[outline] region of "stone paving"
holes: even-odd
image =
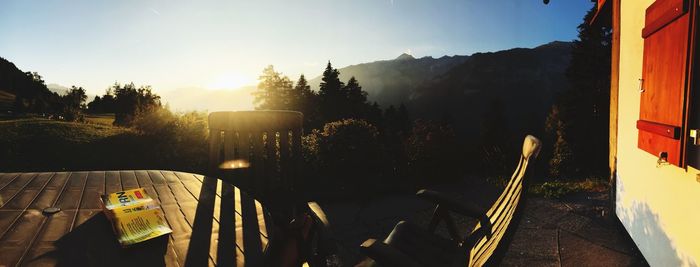
[[[648,265],[622,227],[615,219],[604,216],[607,212],[607,193],[579,193],[560,200],[529,196],[525,206],[523,216],[509,248],[501,263],[502,266],[644,266]],[[359,253],[359,245],[368,238],[384,239],[391,231],[396,223],[401,220],[412,221],[420,225],[427,225],[432,215],[432,205],[409,194],[396,194],[368,200],[351,202],[320,203],[326,213],[335,237],[339,245],[337,257],[333,260],[337,266],[353,266],[363,260],[364,256]],[[452,185],[435,188],[435,190],[454,193],[456,197],[460,197],[485,207],[490,206],[501,191],[487,183],[476,185],[463,183],[459,185]],[[454,218],[460,229],[460,234],[464,235],[474,227],[475,221],[470,218],[455,216]],[[436,230],[440,235],[449,236],[443,224]]]

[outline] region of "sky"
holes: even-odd
[[[274,65],[275,69],[295,80],[301,73],[310,78],[320,75],[329,59],[335,67],[395,58],[404,52],[416,56],[469,55],[476,52],[496,51],[516,47],[533,47],[556,40],[569,41],[577,38],[576,28],[587,10],[593,6],[590,0],[553,0],[547,5],[538,0],[333,0],[270,1],[266,0],[232,1],[105,1],[1,0],[0,5],[0,56],[16,64],[22,71],[38,71],[47,83],[82,86],[91,94],[101,94],[114,82],[133,82],[138,85],[151,85],[156,92],[186,88],[229,89],[254,84],[265,66]]]

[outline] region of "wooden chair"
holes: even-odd
[[[251,193],[258,199],[272,203],[265,203],[274,206],[278,199],[271,198],[288,198],[279,200],[288,201],[290,197],[296,198],[297,178],[302,157],[301,152],[301,142],[303,119],[302,113],[291,111],[240,111],[236,112],[214,112],[209,115],[210,168],[213,173]]]
[[[273,237],[265,254],[279,255],[288,248],[291,239],[306,239],[314,244],[325,243],[323,248],[313,247],[309,244],[299,244],[293,249],[308,255],[301,255],[304,261],[316,261],[325,255],[318,255],[319,251],[327,252],[331,250],[324,237],[329,235],[329,227],[322,211],[319,206],[308,199],[300,188],[303,184],[299,177],[302,160],[301,139],[303,132],[303,114],[295,111],[239,111],[237,112],[214,112],[209,115],[210,170],[212,174],[250,193],[266,207],[279,230],[279,234]],[[304,237],[299,234],[303,229],[303,222],[307,217],[312,217],[314,224],[310,233]],[[272,259],[274,263],[267,262],[266,265],[285,265],[282,260]]]
[[[476,206],[464,201],[459,201],[447,195],[438,192],[427,190],[420,190],[416,195],[437,204],[431,222],[426,229],[405,221],[399,222],[385,240],[381,242],[371,239],[364,242],[361,246],[361,251],[372,259],[374,264],[385,266],[469,266],[497,265],[500,258],[493,255],[504,253],[510,240],[518,225],[519,215],[526,190],[525,179],[529,165],[538,155],[541,145],[540,141],[532,136],[527,136],[524,141],[522,153],[518,164],[505,189],[493,205],[485,212]],[[453,212],[478,219],[479,222],[466,238],[459,236],[456,226],[449,213]],[[441,221],[445,221],[452,240],[434,234],[436,227]]]

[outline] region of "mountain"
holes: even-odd
[[[510,131],[525,132],[543,128],[544,119],[557,94],[570,88],[565,73],[569,63],[572,43],[556,41],[533,48],[516,48],[502,51],[485,53],[476,53],[470,56],[444,56],[439,58],[425,57],[417,59],[410,55],[403,54],[394,59],[353,65],[339,69],[341,81],[346,81],[354,75],[368,95],[369,101],[376,101],[384,107],[405,103],[413,118],[422,118],[440,120],[448,119],[453,121],[458,131],[469,137],[477,136],[485,119],[501,114]],[[310,81],[312,88],[317,89],[322,77],[316,77]]]
[[[45,86],[50,90],[50,91],[58,93],[60,95],[62,95],[66,93],[70,90],[70,87],[68,87],[53,83],[51,83]]]
[[[395,59],[395,61],[408,60],[413,60],[415,59],[412,55],[405,53],[403,53]]]
[[[45,86],[52,92],[54,92],[61,96],[64,95],[69,92],[71,88],[69,87],[63,86],[59,84],[53,83],[51,83]],[[97,95],[94,94],[86,93],[87,98],[86,99],[86,104],[94,100]]]
[[[543,128],[545,118],[557,94],[570,88],[566,75],[566,70],[569,64],[572,44],[568,42],[552,42],[532,49],[518,48],[497,52],[473,54],[461,64],[438,76],[429,82],[416,87],[411,93],[407,105],[410,111],[420,117],[439,119],[448,114],[461,132],[476,136],[485,120],[493,120],[498,114],[502,114],[501,123],[508,126],[508,130],[519,133],[530,132],[536,134]]]
[[[57,96],[48,90],[40,76],[36,73],[24,72],[18,68],[15,64],[1,57],[0,58],[0,111],[3,112],[13,110],[21,112],[45,112],[50,109]]]
[[[381,106],[396,105],[408,101],[410,94],[414,88],[438,76],[443,74],[452,68],[462,63],[470,57],[466,56],[444,56],[440,58],[424,57],[417,59],[410,55],[405,53],[392,60],[385,60],[348,66],[340,69],[340,79],[345,82],[353,76],[357,78],[364,90],[368,92],[368,97],[370,101],[377,101]],[[308,81],[313,90],[317,90],[322,78],[320,76]]]

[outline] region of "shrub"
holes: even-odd
[[[65,121],[78,122],[84,122],[84,116],[81,109],[77,108],[68,107],[64,107],[62,114],[62,116]]]
[[[409,169],[418,184],[451,181],[458,178],[459,168],[461,158],[459,154],[460,149],[454,131],[451,126],[443,124],[438,124],[431,121],[416,120],[411,133],[406,142],[406,151],[408,159]]]
[[[378,131],[374,126],[363,120],[347,119],[325,124],[322,131],[315,130],[304,138],[304,157],[308,168],[318,170],[318,185],[328,192],[342,192],[346,193],[357,192],[360,187],[363,192],[375,191],[380,184],[377,182],[382,164],[381,159],[381,149],[378,140]]]
[[[206,114],[197,112],[193,112],[178,114],[173,113],[163,107],[139,116],[133,121],[133,126],[143,137],[145,145],[152,148],[149,153],[153,153],[152,158],[163,168],[178,170],[205,172],[208,159],[207,120]]]

